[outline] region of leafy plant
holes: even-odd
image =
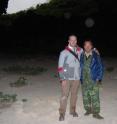
[[[11,106],[13,103],[17,101],[17,97],[16,99],[17,95],[15,94],[12,95],[8,94],[3,94],[3,92],[0,92],[0,108],[3,108]]]
[[[39,66],[37,67],[24,66],[16,65],[12,65],[14,66],[11,66],[7,67],[1,69],[4,71],[10,73],[22,74],[29,75],[37,75],[47,71],[47,69]]]
[[[110,67],[106,68],[107,72],[113,72],[114,71],[114,67]]]
[[[29,100],[25,99],[22,99],[22,102],[27,102]]]
[[[6,14],[8,5],[8,1],[10,0],[0,0],[0,15],[4,13],[5,14]]]
[[[27,79],[26,79],[23,77],[19,77],[19,79],[13,83],[10,83],[10,86],[13,87],[22,87],[26,85],[27,85]]]

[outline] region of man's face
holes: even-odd
[[[84,45],[84,49],[87,53],[92,51],[92,49],[93,47],[91,42],[90,41],[86,41]]]
[[[71,38],[70,36],[68,41],[70,46],[72,47],[76,47],[77,43],[77,38],[75,36],[71,36]]]

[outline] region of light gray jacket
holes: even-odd
[[[80,63],[76,57],[69,52],[71,51],[67,50],[72,48],[68,47],[60,53],[59,61],[58,65],[58,69],[60,80],[80,80]],[[75,52],[78,56],[80,61],[81,52],[82,54],[83,50],[83,49],[78,47],[78,48],[75,49]]]

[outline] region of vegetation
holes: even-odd
[[[7,13],[8,1],[10,0],[0,0],[0,16],[2,14],[6,14]]]
[[[0,92],[0,108],[4,108],[9,107],[15,102],[17,101],[17,97],[16,99],[17,95],[15,94],[12,95],[8,94],[3,94],[3,92]]]
[[[108,11],[115,13],[116,13],[117,9],[116,10],[116,6],[112,5],[111,2],[110,0],[110,2],[106,2],[105,0],[98,1],[94,0],[50,0],[50,2],[49,3],[45,3],[40,5],[39,4],[35,7],[37,8],[32,7],[27,10],[21,11],[15,14],[7,15],[6,15],[7,20],[11,20],[12,23],[13,21],[13,20],[17,19],[21,16],[30,14],[31,13],[38,14],[36,15],[50,16],[61,17],[65,17],[66,14],[70,14],[70,16],[88,16],[98,13],[100,10],[101,8],[104,12],[104,8],[112,7],[112,11],[111,9]],[[6,11],[8,4],[8,0],[0,0],[1,1],[0,4],[1,8],[0,11],[1,14],[6,13]],[[0,22],[5,19],[5,17],[1,17],[0,20]],[[4,14],[3,16],[5,16]]]
[[[107,67],[106,70],[108,72],[113,72],[114,71],[114,67]]]
[[[13,83],[10,83],[10,86],[13,87],[22,87],[28,84],[27,81],[28,80],[23,77],[19,77],[19,79]]]
[[[46,52],[50,54],[51,53],[55,53],[57,54],[65,44],[66,39],[65,38],[70,34],[75,34],[79,36],[80,36],[79,42],[80,40],[82,44],[82,42],[85,38],[90,37],[91,39],[101,45],[105,53],[113,55],[117,54],[116,53],[116,47],[111,53],[108,49],[108,47],[113,47],[111,42],[116,40],[116,36],[114,30],[116,30],[116,26],[115,26],[117,21],[116,17],[117,9],[116,5],[112,1],[98,0],[50,0],[50,2],[39,5],[38,4],[35,8],[31,7],[30,9],[13,14],[4,14],[0,16],[0,31],[1,41],[2,45],[0,45],[0,51],[4,53],[4,52],[11,53],[36,53]],[[94,19],[95,24],[92,28],[88,28],[85,24],[86,19],[90,17],[93,21]],[[102,41],[106,41],[110,43],[110,45],[106,46],[102,44]],[[112,29],[110,29],[112,32],[110,36],[109,27],[111,23],[111,25]],[[103,34],[103,36],[101,32],[105,32]],[[45,47],[40,47],[43,46]]]
[[[27,102],[29,100],[25,99],[22,99],[22,102]]]
[[[37,75],[42,74],[42,73],[47,71],[47,69],[39,66],[37,67],[32,67],[34,66],[30,67],[32,66],[27,66],[14,65],[12,66],[7,67],[3,68],[2,69],[2,70],[8,73],[16,74],[27,75]],[[20,81],[21,84],[21,82],[24,83],[26,79],[24,77],[20,77],[18,81],[17,80],[18,85]]]
[[[39,3],[36,7],[36,8],[31,7],[30,9],[18,12],[18,13],[7,15],[2,15],[0,18],[0,25],[11,26],[15,23],[14,22],[18,20],[19,18],[30,15],[30,14],[34,15],[32,14],[43,16],[53,16],[58,18],[65,17],[66,19],[66,15],[73,16],[86,16],[91,15],[98,12],[98,7],[96,1],[92,0],[52,0],[48,3],[46,3],[39,5]],[[6,13],[6,11],[7,5],[8,3],[5,4],[6,7],[0,7],[1,9],[3,8],[5,9],[0,11],[2,11],[1,14]],[[3,0],[1,0],[5,2],[6,1],[8,2],[8,0]],[[2,5],[1,3],[0,5]]]

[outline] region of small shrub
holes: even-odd
[[[0,108],[4,108],[9,107],[15,102],[17,101],[17,97],[16,99],[17,95],[15,94],[11,95],[9,94],[3,94],[1,91],[0,93]]]
[[[19,77],[19,79],[13,83],[10,83],[10,86],[13,87],[22,87],[28,84],[27,81],[28,80],[23,77]]]
[[[110,67],[106,68],[107,72],[113,72],[114,71],[114,67]]]
[[[14,73],[12,74],[16,73],[14,74],[20,74],[31,75],[35,75],[42,74],[42,73],[47,71],[47,69],[39,66],[38,67],[24,66],[16,65],[12,65],[14,66],[10,66],[8,67],[2,68],[2,70],[8,73]]]
[[[29,100],[25,99],[22,99],[22,102],[27,102]]]

